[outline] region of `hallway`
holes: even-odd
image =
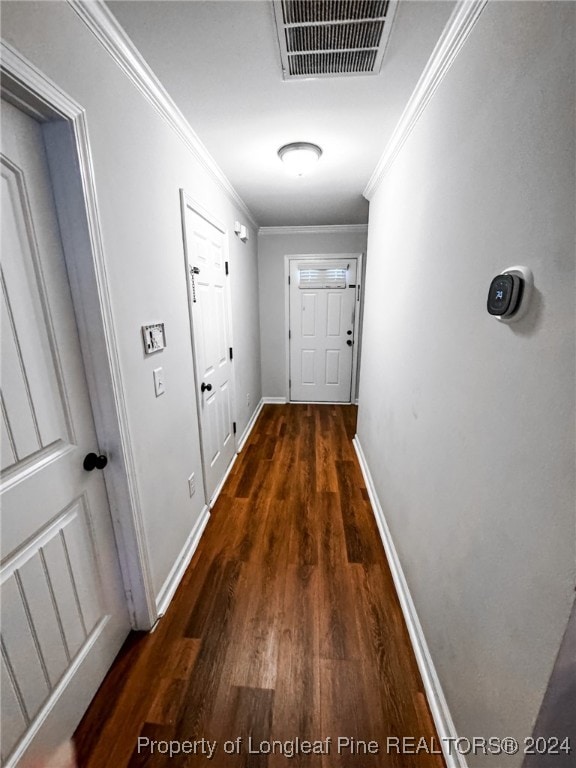
[[[197,550],[168,611],[152,634],[132,632],[75,734],[80,768],[163,766],[334,766],[442,767],[440,755],[398,755],[392,746],[386,755],[387,737],[423,737],[433,746],[435,734],[395,590],[351,442],[356,430],[355,406],[266,405],[218,500]],[[152,741],[196,741],[197,754],[171,757],[157,753]],[[315,741],[317,754],[289,754],[296,739]],[[241,738],[239,754],[224,754],[224,743]],[[264,754],[274,740],[273,755]]]
[[[386,739],[434,734],[441,740],[511,738],[518,752],[445,754],[446,768],[542,768],[542,756],[522,754],[533,738],[576,740],[563,713],[576,711],[576,671],[570,665],[576,629],[576,303],[576,130],[576,1],[505,3],[488,0],[219,0],[215,2],[56,0],[52,2],[3,2],[1,51],[3,132],[2,277],[3,281],[1,525],[2,691],[0,764],[5,768],[38,764],[76,731],[81,765],[91,768],[194,765],[440,767],[442,756],[386,754]],[[340,375],[340,350],[352,358],[350,406],[291,405],[297,385],[345,386],[344,396],[324,399],[347,403],[349,371]],[[338,69],[357,30],[360,42],[381,39],[370,73]],[[172,739],[196,740],[197,752],[216,742],[218,753],[168,757],[150,745]],[[247,735],[284,745],[284,754],[246,753]],[[326,318],[316,319],[319,290],[340,291]],[[328,71],[294,74],[290,64],[319,56]],[[233,455],[244,446],[215,508],[209,505]],[[296,738],[315,740],[318,754],[287,755]],[[299,150],[312,161],[309,176],[290,175]],[[317,356],[316,329],[325,329],[332,346]],[[360,739],[354,754],[337,748],[337,737]],[[224,753],[227,740],[243,739],[241,755]],[[297,358],[298,327],[309,344]],[[212,364],[196,358],[203,348],[215,353]],[[224,374],[210,382],[217,361]],[[379,752],[364,755],[372,738]]]

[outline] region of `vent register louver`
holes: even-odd
[[[354,75],[378,75],[389,36],[397,0],[272,0],[278,34],[284,79],[294,79],[349,76]]]

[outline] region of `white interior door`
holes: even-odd
[[[236,452],[233,424],[233,392],[230,333],[228,314],[226,251],[226,236],[223,230],[199,214],[183,196],[183,208],[188,274],[198,408],[200,421],[204,477],[207,501],[211,500]]]
[[[351,396],[356,296],[356,259],[347,258],[315,261],[292,259],[290,263],[289,309],[290,323],[290,399],[294,401],[317,402],[351,402]]]
[[[86,454],[98,450],[40,127],[36,121],[2,101],[2,187],[1,324],[2,360],[1,383],[2,428],[0,485],[2,533],[1,542],[1,737],[2,765],[13,766],[24,755],[43,758],[62,740],[71,736],[130,628],[104,482],[101,471],[87,472],[82,466]]]

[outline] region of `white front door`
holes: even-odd
[[[351,402],[356,295],[356,258],[314,260],[290,259],[290,321],[290,399],[294,401],[317,402]]]
[[[1,384],[2,428],[0,490],[2,531],[1,544],[1,723],[2,765],[15,766],[22,756],[44,759],[59,742],[71,736],[130,628],[102,471],[86,471],[83,467],[85,455],[98,450],[40,127],[36,121],[2,101],[2,194],[1,319],[2,361]]]
[[[224,230],[199,214],[183,194],[182,199],[188,275],[189,296],[192,324],[193,344],[198,407],[200,423],[204,478],[207,503],[211,500],[236,452],[233,424],[233,393],[230,333],[228,314],[226,236]]]

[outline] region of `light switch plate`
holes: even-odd
[[[154,378],[154,385],[156,398],[165,393],[165,384],[163,368],[161,367],[153,370],[153,374]]]

